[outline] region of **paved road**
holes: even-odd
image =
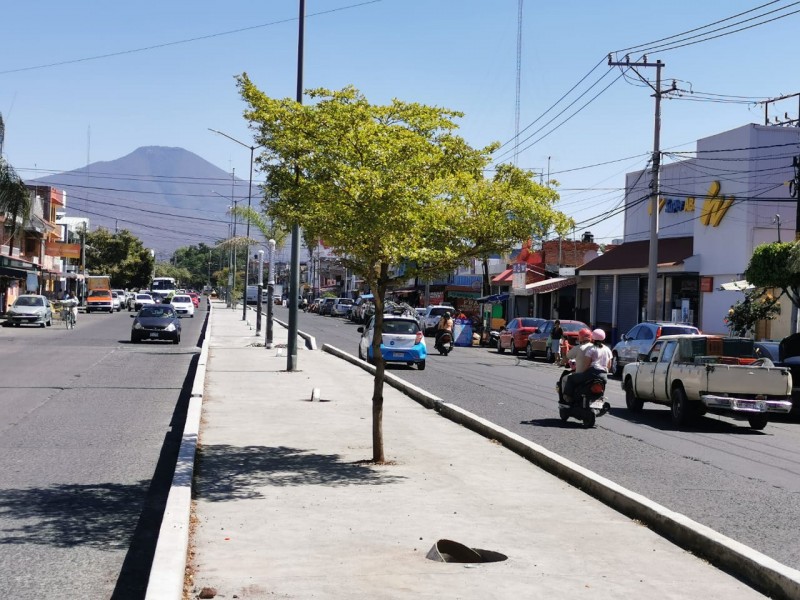
[[[181,345],[167,343],[130,345],[130,314],[123,313],[80,315],[75,331],[66,331],[59,322],[48,328],[0,328],[0,561],[0,587],[3,597],[18,600],[39,600],[62,595],[90,599],[142,599],[167,487],[171,479],[188,397],[183,386],[189,382],[205,311],[182,321],[184,329]]]
[[[425,372],[404,366],[390,366],[391,372],[435,394],[554,451],[622,485],[797,569],[800,563],[800,424],[786,420],[769,424],[763,432],[755,432],[738,422],[722,417],[706,417],[688,431],[676,431],[671,427],[668,409],[648,406],[640,415],[632,416],[626,409],[618,380],[611,380],[608,389],[612,412],[598,420],[596,429],[585,430],[574,420],[563,426],[556,412],[554,385],[560,370],[541,361],[531,361],[483,348],[458,348],[446,358],[430,354]],[[316,336],[318,344],[328,343],[357,355],[357,326],[344,320],[301,313],[300,329]],[[278,318],[287,318],[288,310],[278,309]],[[386,453],[392,453],[389,439]]]

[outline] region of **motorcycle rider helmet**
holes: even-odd
[[[606,336],[604,331],[602,329],[598,328],[599,329],[595,329],[592,333],[592,337],[593,341],[604,341]]]
[[[579,340],[583,340],[590,341],[592,340],[592,331],[587,328],[583,328],[579,331],[577,336]]]

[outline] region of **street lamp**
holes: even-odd
[[[256,336],[260,335],[261,326],[262,308],[263,278],[263,265],[264,251],[259,249],[257,256],[259,269],[258,269],[257,298],[256,332]]]
[[[211,128],[207,128],[213,132],[219,134],[244,147],[249,148],[250,152],[249,182],[248,193],[248,209],[251,209],[252,186],[254,151],[255,149],[263,147],[262,145],[255,146],[246,144],[238,140],[223,132]],[[249,277],[249,253],[250,247],[248,242],[246,254],[247,258],[245,269],[244,296],[242,320],[246,320],[247,304],[247,288]],[[246,234],[249,241],[250,231],[250,220],[248,215],[247,221]]]
[[[271,349],[273,344],[273,313],[274,297],[273,299],[275,280],[274,255],[276,244],[274,239],[268,240],[269,264],[268,289],[267,321],[265,348]]]
[[[232,248],[229,248],[229,262],[228,285],[228,292],[226,302],[227,308],[231,307],[233,291],[235,284],[236,260],[236,251],[235,244],[231,244]],[[228,205],[228,210],[231,216],[231,221],[229,224],[229,237],[236,237],[236,225],[235,210],[238,200],[224,196],[213,190],[212,193],[222,198],[233,202],[232,206]]]

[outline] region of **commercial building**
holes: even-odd
[[[797,200],[791,197],[788,182],[794,178],[793,159],[800,156],[800,128],[748,125],[698,140],[693,157],[665,164],[661,169],[658,217],[657,319],[691,323],[710,333],[728,333],[725,321],[729,308],[742,297],[742,292],[723,290],[721,284],[741,280],[755,248],[761,244],[795,239]],[[578,287],[591,290],[590,322],[607,330],[614,340],[646,317],[649,247],[651,215],[649,198],[651,177],[650,171],[638,171],[626,175],[624,244],[580,266]],[[782,316],[761,336],[779,338],[789,333],[790,303],[787,298]],[[666,154],[667,159],[681,158],[683,153]]]

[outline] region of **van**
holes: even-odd
[[[246,289],[246,300],[247,304],[256,304],[258,301],[258,285],[248,285]]]

